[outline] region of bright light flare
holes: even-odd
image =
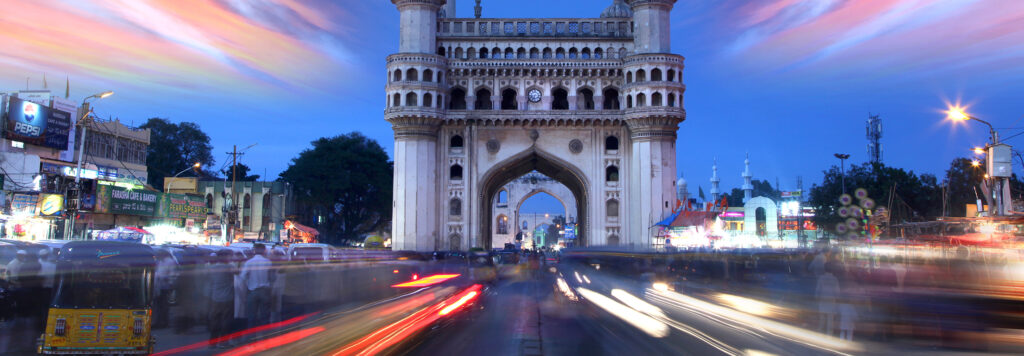
[[[713,298],[735,309],[752,314],[769,317],[775,315],[777,307],[767,303],[752,299],[734,295],[720,293]]]
[[[585,275],[582,275],[583,280],[588,284],[591,284],[591,280]]]
[[[667,291],[670,289],[669,288],[668,284],[661,282],[655,282],[657,283],[653,283],[652,288],[658,291]]]
[[[955,121],[968,121],[971,117],[966,112],[967,107],[959,105],[959,103],[955,104],[947,103],[947,107],[946,114],[948,119]]]
[[[986,153],[984,149],[980,147],[974,147],[972,150],[974,154],[982,155]]]
[[[433,275],[420,278],[415,278],[408,282],[392,285],[392,287],[399,288],[405,288],[409,287],[416,288],[425,287],[445,282],[446,281],[460,276],[460,274],[440,274],[436,275]]]
[[[583,288],[578,288],[577,292],[587,300],[604,310],[653,337],[660,338],[668,337],[670,330],[668,325],[618,302],[599,293]]]
[[[666,316],[661,309],[621,289],[612,289],[611,295],[633,309],[650,315],[664,318]]]
[[[556,279],[556,284],[559,289],[569,300],[574,301],[578,301],[578,297],[575,294],[570,288],[567,283],[563,278],[560,277]]]
[[[457,309],[476,298],[479,294],[479,292],[474,290],[463,296],[455,302],[443,308],[439,313],[439,315],[446,315]]]
[[[971,162],[971,166],[974,167],[979,167],[981,163],[980,162],[979,160],[972,160]]]

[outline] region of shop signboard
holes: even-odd
[[[206,215],[206,230],[213,232],[214,231],[221,231],[221,224],[220,219],[217,215],[211,214]]]
[[[107,185],[99,185],[97,188],[97,201],[95,211],[98,213],[103,213],[133,215],[152,216],[156,213],[160,193],[143,190],[131,190],[119,187]]]
[[[15,193],[12,197],[11,210],[13,215],[36,215],[36,210],[39,196],[38,193]]]
[[[59,155],[58,159],[62,161],[73,162],[75,157],[76,138],[76,126],[78,111],[78,103],[72,100],[67,99],[56,96],[51,98],[51,107],[58,111],[65,112],[70,114],[70,126],[67,144],[68,149],[62,150]]]
[[[192,218],[193,219],[201,219],[206,217],[208,210],[204,198],[196,196],[181,194],[161,194],[158,217],[180,219]]]
[[[64,150],[68,150],[68,139],[71,126],[71,115],[65,112],[52,109],[34,102],[12,97],[9,98],[7,128],[5,134],[7,138],[30,144]]]
[[[42,194],[39,199],[38,206],[39,215],[44,216],[61,216],[64,210],[64,196],[61,194]]]

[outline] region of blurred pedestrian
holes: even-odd
[[[172,256],[167,250],[161,249],[157,249],[156,253],[157,257],[157,263],[154,274],[156,287],[156,292],[153,328],[157,329],[169,326],[169,317],[170,301],[177,272],[177,264]]]
[[[255,244],[254,249],[255,255],[243,264],[240,276],[245,285],[247,291],[246,304],[246,312],[248,327],[250,328],[268,323],[270,315],[271,290],[274,280],[274,275],[272,269],[272,263],[265,257],[266,249],[263,244]]]
[[[832,336],[834,330],[837,311],[837,301],[840,291],[839,282],[834,274],[836,267],[834,263],[830,261],[825,263],[823,273],[818,277],[815,295],[818,302],[819,320],[819,331],[823,333]]]
[[[45,308],[45,303],[40,303],[41,279],[39,275],[41,267],[35,254],[30,254],[25,250],[17,250],[16,258],[7,265],[7,271],[8,279],[11,284],[15,318],[10,330],[4,333],[7,339],[4,344],[7,349],[3,352],[22,352],[33,349],[35,339],[42,333],[46,314],[41,308]]]
[[[41,287],[43,290],[44,302],[48,303],[51,302],[56,281],[56,264],[49,248],[38,251],[40,266]]]
[[[210,337],[210,348],[220,347],[227,348],[227,340],[218,340],[228,334],[233,310],[232,305],[234,298],[234,280],[235,270],[234,265],[230,262],[231,250],[221,250],[213,254],[213,260],[207,272],[208,282],[210,293],[209,323]]]

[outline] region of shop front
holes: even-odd
[[[316,243],[319,232],[315,229],[289,220],[284,222],[284,226],[286,234],[281,235],[281,241],[285,243]]]
[[[212,243],[210,237],[204,233],[203,225],[207,217],[208,209],[204,198],[198,196],[182,194],[160,194],[158,209],[153,219],[146,225],[146,229],[154,234],[154,244],[170,243],[179,244],[191,244],[204,245]]]
[[[64,196],[60,194],[51,194],[30,192],[12,194],[10,214],[0,214],[0,228],[5,238],[30,241],[60,238],[63,235],[61,231],[64,225]]]

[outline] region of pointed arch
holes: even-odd
[[[456,87],[451,89],[449,96],[450,101],[448,109],[453,110],[464,110],[467,108],[466,97],[466,92],[464,88]]]
[[[476,110],[489,110],[493,109],[491,94],[490,90],[486,88],[479,88],[476,93],[476,100],[474,106]]]
[[[603,95],[603,110],[620,110],[619,92],[616,88],[612,87],[604,88]]]

